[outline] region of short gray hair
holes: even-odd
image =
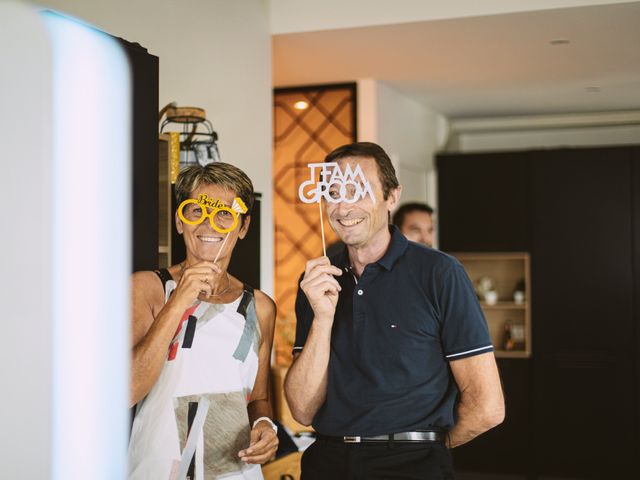
[[[214,162],[204,166],[198,165],[193,165],[186,168],[180,172],[177,178],[175,186],[176,205],[178,206],[185,200],[190,198],[193,191],[201,185],[217,185],[228,189],[232,191],[243,201],[247,208],[247,215],[251,214],[254,201],[254,190],[252,182],[248,176],[242,170],[235,166],[227,163],[219,162]]]

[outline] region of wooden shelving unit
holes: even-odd
[[[171,265],[171,248],[172,228],[173,224],[172,217],[172,201],[170,159],[170,134],[159,134],[159,189],[158,193],[159,217],[159,231],[158,264],[159,268],[165,268]]]
[[[475,287],[481,277],[490,277],[494,282],[494,286],[498,296],[498,301],[494,304],[489,304],[481,299],[480,304],[487,320],[495,351],[496,357],[507,358],[529,358],[531,354],[531,307],[530,262],[529,253],[523,252],[488,253],[459,252],[453,254],[462,264]],[[507,324],[516,329],[521,328],[524,334],[524,344],[509,350],[505,348],[505,328]],[[513,294],[517,284],[524,281],[525,300],[521,303],[516,303],[513,299]]]
[[[514,309],[518,310],[527,308],[527,303],[517,304],[514,302],[498,302],[497,304],[491,305],[481,300],[480,304],[484,310],[507,310]]]

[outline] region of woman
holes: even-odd
[[[214,163],[206,166],[192,166],[181,172],[176,183],[177,210],[175,219],[178,232],[183,235],[187,253],[184,261],[163,271],[134,273],[132,282],[133,298],[133,346],[131,392],[131,404],[137,404],[129,448],[129,478],[163,480],[187,478],[201,480],[222,476],[226,479],[262,479],[260,465],[274,456],[278,443],[275,427],[270,419],[269,382],[270,360],[275,318],[275,305],[268,296],[230,275],[227,270],[235,244],[247,234],[253,200],[253,186],[246,174],[232,164]]]

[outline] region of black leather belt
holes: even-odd
[[[429,430],[427,431],[420,431],[402,432],[398,433],[373,436],[330,436],[319,434],[317,438],[344,443],[376,443],[403,442],[418,443],[433,442],[444,443],[445,439],[445,431]]]

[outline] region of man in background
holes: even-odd
[[[434,236],[434,222],[433,218],[434,210],[428,204],[415,202],[413,203],[406,203],[400,206],[393,216],[392,223],[397,226],[408,240],[424,244],[433,248]]]

